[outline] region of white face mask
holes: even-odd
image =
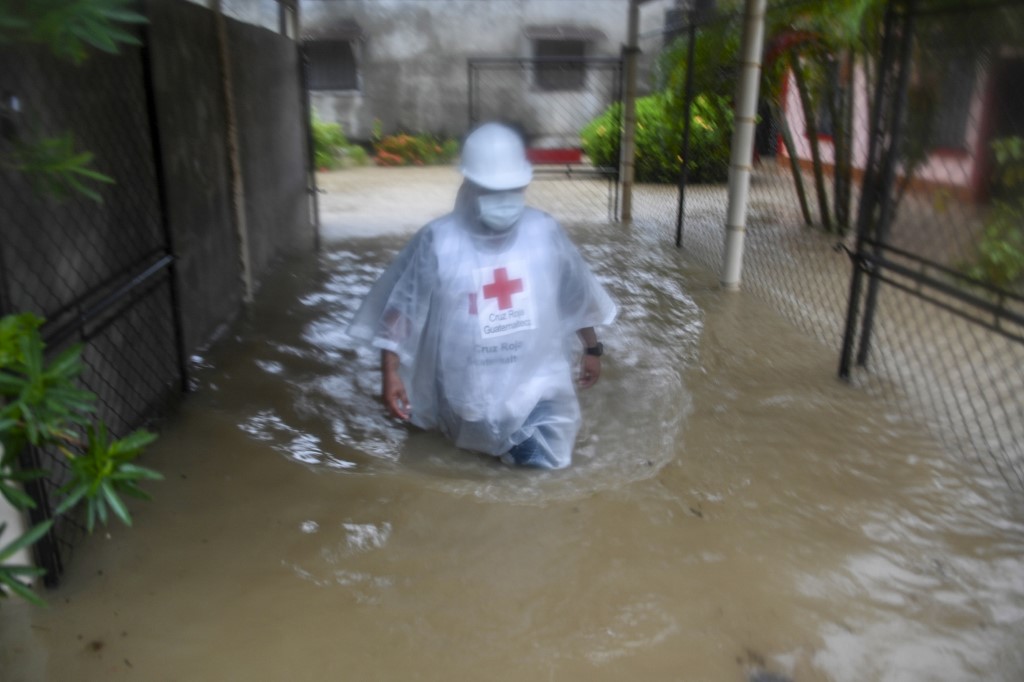
[[[480,219],[485,226],[494,231],[503,232],[508,230],[519,220],[525,209],[525,193],[521,190],[503,192],[489,193],[478,197],[478,203]]]

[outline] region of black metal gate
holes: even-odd
[[[31,311],[47,320],[41,332],[49,354],[76,342],[84,345],[82,385],[98,396],[97,412],[115,437],[123,436],[158,412],[181,391],[185,378],[180,326],[176,310],[172,253],[166,222],[147,50],[124,48],[119,56],[96,54],[77,67],[41,49],[18,47],[0,51],[0,62],[18,67],[0,70],[0,89],[4,96],[3,144],[6,152],[19,145],[64,138],[76,149],[94,154],[94,168],[114,179],[114,184],[91,184],[95,199],[70,188],[40,187],[32,174],[0,165],[0,314]],[[27,489],[38,505],[31,515],[34,523],[50,517],[57,503],[56,490],[67,481],[67,462],[63,455],[38,450],[26,453],[24,465],[45,470],[47,477]],[[73,518],[60,516],[48,535],[35,545],[38,564],[47,570],[47,584],[57,580],[83,527]]]
[[[1019,390],[1024,383],[1024,298],[1018,281],[1001,281],[991,262],[988,269],[977,267],[977,247],[1004,218],[1009,231],[1021,232],[1019,185],[1012,196],[988,202],[976,196],[969,202],[960,202],[948,191],[911,191],[911,182],[927,173],[944,178],[966,176],[968,167],[987,183],[995,176],[988,155],[1001,138],[1020,140],[1021,127],[1008,112],[1019,111],[1024,98],[1008,83],[998,81],[1002,58],[996,27],[1024,21],[1024,5],[998,2],[983,8],[894,0],[888,5],[869,130],[869,147],[858,214],[856,240],[849,253],[853,264],[839,372],[846,379],[884,370],[879,364],[892,360],[893,342],[881,353],[886,323],[900,330],[903,359],[886,372],[907,375],[906,383],[919,386],[961,451],[971,454],[1016,488],[1024,487],[1024,414]],[[915,88],[937,87],[929,77],[949,91],[964,83],[959,101],[949,101],[929,117],[916,107]],[[981,136],[984,145],[974,152],[948,156],[938,163],[932,150],[927,158],[929,167],[914,159],[915,149],[934,150],[973,133]],[[970,103],[979,73],[988,77],[992,94],[973,114]],[[960,26],[969,20],[990,28],[989,36]],[[999,131],[1000,120],[1012,121],[1016,128]],[[940,200],[951,205],[937,210]]]
[[[618,58],[553,58],[492,58],[472,59],[468,61],[469,121],[471,125],[487,121],[502,121],[515,127],[523,134],[534,169],[535,181],[528,190],[530,203],[550,212],[561,220],[569,222],[601,222],[619,219],[619,170],[617,166],[595,166],[583,152],[579,133],[591,120],[622,100],[622,60]]]

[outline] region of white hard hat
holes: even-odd
[[[463,144],[460,171],[466,179],[479,186],[491,190],[508,190],[522,188],[529,184],[532,178],[532,168],[527,159],[522,139],[513,129],[498,123],[486,123],[477,128],[468,136]]]

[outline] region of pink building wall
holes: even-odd
[[[934,149],[927,161],[914,172],[912,187],[931,190],[945,189],[964,199],[974,201],[985,199],[987,192],[987,180],[983,160],[986,155],[988,111],[986,105],[991,77],[991,72],[983,72],[975,80],[965,134],[966,150]],[[853,157],[855,173],[864,171],[867,161],[870,113],[867,86],[862,68],[854,72],[854,116]],[[806,133],[805,119],[794,77],[791,72],[784,87],[783,107],[792,134],[797,158],[809,168],[812,157],[810,140]],[[834,164],[834,146],[831,136],[819,134],[819,148],[823,164],[830,171]],[[787,154],[785,147],[779,143],[780,154],[785,158]]]

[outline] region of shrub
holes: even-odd
[[[314,145],[314,161],[317,169],[335,169],[348,165],[365,165],[368,161],[368,154],[362,147],[348,142],[339,124],[321,121],[314,115],[311,123]]]
[[[1024,197],[1019,193],[1024,184],[1024,137],[1009,137],[994,140],[991,144],[996,160],[996,188],[997,196],[980,237],[973,260],[962,268],[968,275],[988,284],[1007,290],[1020,287],[1024,274]]]
[[[655,94],[637,100],[636,109],[637,120],[635,170],[635,179],[639,182],[672,183],[678,180],[681,168],[683,140],[683,123],[674,118],[671,98],[664,94]],[[690,182],[720,182],[727,179],[732,118],[732,113],[727,100],[719,96],[701,95],[693,102],[690,147],[690,166],[688,176]],[[583,149],[595,166],[617,166],[619,159],[621,104],[615,103],[584,127],[581,133]]]
[[[376,163],[381,166],[436,165],[449,163],[455,159],[458,154],[458,143],[451,139],[440,139],[428,134],[403,134],[378,137],[374,144],[376,154],[374,158]]]
[[[129,526],[133,521],[124,501],[124,496],[149,497],[139,486],[144,481],[162,479],[161,474],[133,463],[145,448],[157,437],[146,430],[138,430],[119,440],[110,440],[105,425],[95,418],[96,395],[78,387],[77,381],[83,369],[80,346],[71,347],[47,363],[39,330],[43,320],[30,313],[0,316],[0,495],[18,510],[33,509],[37,503],[20,488],[23,482],[44,477],[45,471],[20,468],[17,457],[25,447],[49,447],[66,458],[65,484],[51,494],[62,500],[53,513],[62,515],[77,506],[85,506],[86,529],[92,533],[97,521],[105,525],[113,515]],[[6,537],[0,537],[0,600],[9,591],[37,604],[43,602],[23,581],[42,576],[42,568],[9,564],[18,551],[31,545],[50,530],[54,523],[52,518],[37,524],[24,534],[8,543]],[[0,523],[0,536],[4,536],[5,524]]]

